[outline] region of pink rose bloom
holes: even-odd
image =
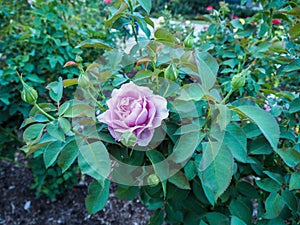
[[[206,11],[212,11],[213,10],[213,6],[210,5],[206,7]]]
[[[110,4],[111,2],[111,0],[104,0],[105,3]]]
[[[273,19],[272,22],[273,25],[276,25],[281,24],[281,20],[279,19]]]
[[[110,98],[107,102],[108,110],[98,116],[97,119],[101,122],[107,124],[111,135],[118,141],[120,141],[122,134],[129,131],[136,136],[136,143],[140,146],[147,146],[151,140],[153,136],[155,128],[159,127],[161,124],[163,119],[167,118],[169,114],[168,112],[166,99],[158,95],[154,95],[152,90],[147,87],[138,86],[132,82],[122,85],[120,89],[114,89]]]

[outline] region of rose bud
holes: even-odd
[[[19,76],[20,80],[23,86],[23,88],[21,92],[21,97],[24,102],[34,105],[36,103],[38,96],[38,94],[36,90],[24,82],[20,74]]]
[[[175,65],[174,64],[170,64],[166,69],[164,73],[164,77],[167,79],[172,80],[170,81],[175,81],[177,79],[178,75],[178,71]]]
[[[192,36],[191,35],[190,33],[185,39],[184,42],[184,47],[188,49],[192,48],[194,41]]]
[[[160,181],[157,175],[155,174],[150,174],[147,179],[148,184],[152,187],[156,186],[158,185]]]
[[[90,85],[90,81],[87,75],[85,74],[80,74],[78,80],[78,85],[82,88],[88,87]]]
[[[136,143],[136,136],[132,133],[130,131],[126,131],[128,132],[123,133],[120,140],[122,144],[126,146],[127,147],[131,147],[135,145]]]
[[[231,81],[232,90],[235,90],[240,88],[244,86],[246,80],[245,77],[240,74],[235,74],[237,75],[234,75]]]

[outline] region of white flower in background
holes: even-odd
[[[27,0],[27,2],[31,5],[34,3],[36,3],[36,0]]]
[[[185,22],[186,26],[190,26],[191,25],[191,21],[189,20],[188,20]]]
[[[163,16],[160,16],[158,19],[158,24],[161,25],[165,23],[165,20]]]

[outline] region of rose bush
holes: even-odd
[[[120,89],[114,89],[110,98],[107,102],[108,110],[97,117],[100,122],[107,124],[111,135],[118,141],[120,141],[123,134],[129,131],[135,135],[136,139],[136,143],[140,146],[147,146],[153,137],[154,129],[161,125],[162,120],[168,117],[167,100],[159,95],[154,95],[152,90],[146,87],[142,87],[130,82],[121,86]]]
[[[103,208],[108,198],[110,181],[118,182],[117,197],[133,200],[137,196],[149,210],[155,210],[149,224],[159,225],[165,223],[180,225],[255,224],[297,224],[300,219],[299,208],[300,172],[299,112],[300,106],[298,89],[299,55],[299,43],[294,41],[299,35],[295,28],[299,27],[299,8],[287,1],[282,3],[277,2],[264,6],[264,11],[252,20],[229,20],[227,16],[227,5],[222,3],[220,10],[206,17],[212,22],[197,42],[198,49],[186,48],[183,41],[167,30],[160,28],[155,31],[153,39],[135,37],[136,43],[129,52],[111,48],[100,40],[85,41],[78,47],[96,47],[107,49],[102,58],[89,65],[77,62],[80,72],[78,79],[69,80],[60,78],[48,85],[51,101],[42,104],[39,98],[22,126],[26,128],[23,135],[26,144],[23,148],[27,155],[42,156],[47,169],[58,165],[64,173],[77,163],[82,173],[95,179],[90,184],[86,204],[89,213],[95,213]],[[122,1],[112,6],[112,14],[106,25],[118,24],[122,18],[131,25],[134,33],[136,19],[143,32],[148,33],[146,24],[153,25],[148,17],[133,13],[135,9],[141,7],[150,12],[151,1]],[[145,145],[151,138],[156,140],[155,133],[160,128],[165,134],[157,146],[141,151],[122,143],[122,136],[131,140],[130,134],[137,136],[136,140],[128,142],[138,145]],[[272,26],[272,16],[275,10],[283,11],[281,17],[297,19],[290,21],[291,32],[278,36],[278,26]],[[74,99],[62,99],[64,87],[79,85]],[[275,98],[268,98],[269,111],[264,109],[265,99],[273,93]],[[282,41],[290,47],[286,49],[275,38],[283,37]],[[80,79],[84,76],[89,80],[81,85]],[[253,29],[254,21],[259,25],[259,30]]]

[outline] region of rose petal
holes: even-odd
[[[167,107],[167,100],[158,95],[154,95],[152,90],[147,87],[137,86],[132,82],[122,85],[120,89],[116,89],[112,91],[111,98],[107,102],[108,110],[97,117],[99,121],[108,124],[109,131],[114,138],[119,141],[123,133],[129,131],[135,134],[137,138],[137,144],[141,146],[145,146],[149,144],[153,137],[154,133],[154,129],[160,126],[163,119],[167,118],[169,114]]]
[[[162,120],[167,118],[169,114],[167,107],[167,101],[163,97],[156,95],[154,95],[148,100],[154,103],[156,109],[156,113],[155,118],[154,118],[152,123],[153,127],[157,127],[161,125],[161,122]]]
[[[154,129],[145,129],[144,131],[137,136],[137,144],[140,146],[147,146],[150,142],[151,141],[154,134]]]

